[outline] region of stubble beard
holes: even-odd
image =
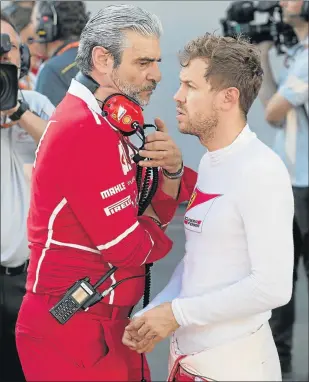
[[[218,114],[216,110],[213,110],[212,115],[206,118],[203,115],[196,113],[194,119],[195,120],[189,119],[185,126],[178,128],[182,134],[186,134],[198,137],[202,144],[206,144],[210,142],[214,139],[217,126],[219,122]]]
[[[114,69],[112,73],[112,79],[120,91],[122,93],[132,98],[138,102],[141,106],[145,106],[149,104],[150,97],[146,98],[142,98],[140,93],[144,91],[151,91],[155,90],[156,86],[156,84],[140,87],[129,83],[120,79],[119,77],[116,69]]]

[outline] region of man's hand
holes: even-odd
[[[144,353],[151,352],[154,348],[157,342],[160,342],[153,339],[145,340],[138,336],[137,330],[130,329],[130,330],[125,329],[122,340],[123,344],[127,346],[132,350],[134,350],[138,352],[139,353]]]
[[[155,344],[166,338],[178,328],[179,326],[175,318],[171,307],[171,303],[164,303],[146,312],[141,316],[132,320],[130,324],[126,327],[123,339],[123,343],[133,349],[140,353],[151,351]]]
[[[149,135],[146,138],[146,143],[143,150],[140,150],[139,153],[142,157],[149,158],[151,160],[144,161],[140,161],[138,165],[145,167],[161,167],[167,171],[171,173],[175,173],[181,168],[182,162],[182,156],[180,151],[178,147],[169,135],[165,123],[160,119],[156,117],[155,124],[159,130]]]
[[[17,104],[14,108],[7,110],[2,110],[1,112],[1,116],[8,116],[8,117],[13,114],[17,111],[20,105],[20,104],[18,101]],[[16,123],[15,121],[14,123]]]

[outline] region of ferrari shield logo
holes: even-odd
[[[187,210],[190,208],[196,197],[197,193],[195,190],[194,191],[191,196],[191,197],[187,206]]]

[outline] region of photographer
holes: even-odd
[[[47,98],[36,92],[24,90],[19,92],[17,105],[9,110],[1,110],[1,253],[0,278],[1,285],[0,306],[0,340],[1,380],[10,381],[20,381],[24,380],[23,374],[16,349],[15,340],[15,324],[25,290],[26,274],[29,254],[26,230],[26,223],[29,201],[29,192],[24,173],[24,163],[33,162],[36,147],[46,127],[46,121],[55,109]],[[17,91],[18,79],[8,76],[6,70],[8,64],[13,64],[12,68],[18,68],[18,77],[25,71],[26,59],[25,51],[20,43],[20,39],[14,26],[8,17],[1,13],[1,61],[0,65],[1,75],[1,109],[8,102],[3,96],[13,94]],[[2,46],[2,42],[9,40],[11,45]]]
[[[19,82],[19,87],[22,89],[33,90],[34,88],[38,70],[44,59],[42,48],[42,45],[35,42],[36,36],[31,20],[31,16],[33,8],[35,2],[19,1],[11,1],[10,4],[2,9],[2,13],[8,16],[13,23],[17,30],[19,34],[21,42],[28,45],[31,55],[31,64],[30,68],[29,73],[22,78]]]
[[[269,51],[273,44],[267,41],[259,44],[262,60],[262,65],[264,72],[264,80],[259,96],[265,108],[266,119],[277,131],[274,149],[286,164],[292,180],[295,204],[294,235],[295,258],[294,271],[294,287],[297,280],[297,271],[300,257],[303,256],[307,277],[309,273],[308,232],[309,191],[308,184],[308,22],[309,18],[308,1],[281,1],[280,4],[283,9],[284,22],[292,26],[298,38],[298,44],[287,50],[284,62],[284,69],[277,84],[274,79],[269,60]],[[288,376],[292,370],[292,342],[293,326],[295,318],[295,292],[288,304],[273,311],[273,316],[271,322],[274,335],[280,358],[283,375]]]
[[[78,71],[75,61],[79,44],[80,35],[88,19],[85,3],[81,1],[39,1],[35,4],[32,16],[32,22],[38,38],[37,42],[41,44],[44,51],[44,56],[49,58],[43,65],[38,75],[35,90],[47,96],[56,107],[64,97],[70,85],[72,78],[74,78]]]

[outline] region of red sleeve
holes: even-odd
[[[159,186],[157,191],[152,201],[152,206],[155,211],[163,224],[168,224],[172,220],[179,205],[180,204],[186,201],[189,201],[197,180],[197,173],[193,170],[187,167],[184,168],[184,173],[181,180],[179,196],[175,199],[168,195],[163,192],[161,185],[163,181],[163,175],[161,170],[159,173]]]
[[[117,134],[104,126],[76,126],[76,131],[85,130],[75,134],[70,140],[66,155],[67,161],[62,169],[62,175],[61,184],[63,185],[64,195],[71,209],[96,248],[101,251],[103,260],[119,267],[139,266],[145,263],[151,263],[164,257],[172,249],[172,242],[158,226],[149,217],[137,217],[136,192],[136,182],[134,182],[134,171],[127,172],[123,170],[123,164],[120,160],[119,141]]]

